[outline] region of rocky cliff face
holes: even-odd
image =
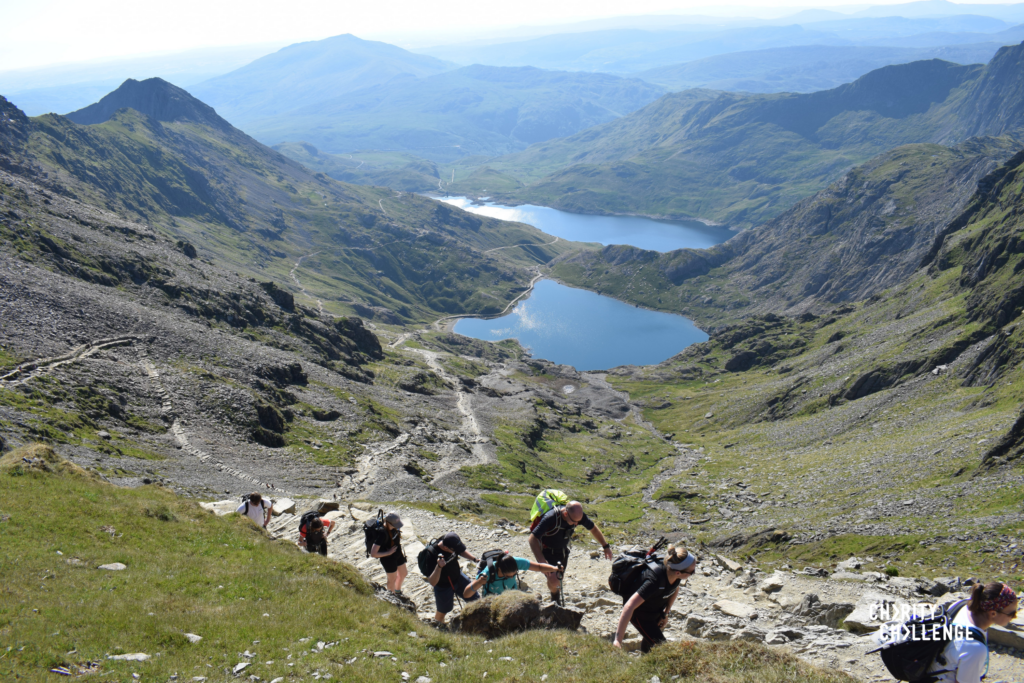
[[[969,88],[957,113],[962,125],[962,135],[1000,135],[1013,131],[1019,131],[1024,125],[1024,42],[1020,45],[1000,48],[978,79]]]

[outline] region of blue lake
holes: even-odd
[[[493,320],[463,319],[458,321],[454,329],[459,334],[492,342],[515,337],[535,357],[573,366],[579,370],[601,370],[625,364],[641,365],[656,364],[674,355],[691,344],[706,341],[709,337],[689,320],[681,316],[643,309],[585,290],[571,288],[549,280],[541,280],[535,286],[529,298],[519,302],[510,314]]]
[[[696,221],[664,221],[632,216],[604,216],[575,214],[541,206],[525,205],[514,207],[486,203],[476,204],[464,197],[433,197],[438,200],[480,215],[530,224],[553,236],[574,241],[632,245],[644,249],[663,252],[684,248],[705,249],[727,240],[735,234],[726,227],[709,226]]]

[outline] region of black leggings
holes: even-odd
[[[659,624],[661,620],[665,616],[663,612],[647,613],[639,613],[635,611],[630,621],[630,623],[638,630],[642,637],[641,647],[641,651],[645,653],[649,652],[654,645],[667,642]]]

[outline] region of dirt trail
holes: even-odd
[[[456,408],[463,417],[463,421],[460,430],[466,437],[467,442],[471,445],[471,451],[474,457],[474,462],[462,463],[459,467],[467,465],[488,464],[494,461],[494,457],[486,446],[491,440],[484,435],[472,406],[472,397],[470,393],[463,390],[460,381],[449,373],[438,360],[440,353],[421,349],[410,349],[424,357],[428,365],[443,381],[454,389],[456,394]],[[449,473],[444,473],[434,478],[439,479]]]
[[[319,315],[322,317],[324,313],[322,301],[317,298],[312,296],[302,285],[296,273],[304,259],[312,257],[319,254],[320,250],[300,257],[294,265],[289,274],[291,278],[304,296],[316,302]]]
[[[148,377],[152,379],[157,386],[157,390],[162,402],[162,412],[165,420],[171,422],[170,430],[179,448],[194,457],[203,465],[210,467],[253,485],[272,491],[279,495],[291,495],[272,483],[263,481],[254,476],[224,464],[209,454],[193,446],[182,422],[175,413],[170,396],[160,380],[160,373],[143,351],[141,363]]]

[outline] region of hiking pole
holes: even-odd
[[[557,566],[557,576],[559,580],[559,589],[558,598],[556,602],[559,606],[564,607],[565,597],[564,571],[565,569],[563,563],[559,563]]]

